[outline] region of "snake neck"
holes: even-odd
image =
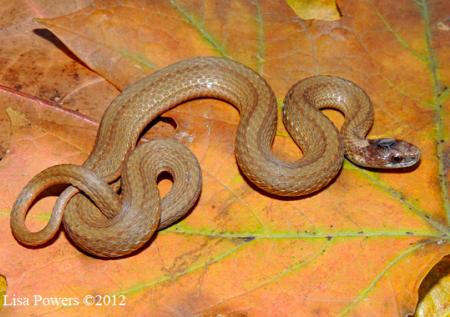
[[[353,134],[346,134],[346,137],[343,137],[343,141],[345,152],[345,157],[353,163],[359,166],[368,167],[370,166],[370,162],[367,161],[367,158],[370,157],[369,144],[368,140],[364,138],[361,138]]]

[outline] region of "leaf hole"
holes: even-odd
[[[338,128],[336,129],[340,130],[345,120],[344,114],[335,109],[327,108],[321,110],[322,114],[324,115],[333,122],[333,124]]]
[[[50,219],[52,213],[53,207],[58,197],[67,186],[66,184],[58,184],[60,185],[55,185],[48,188],[38,195],[31,205],[25,221],[26,227],[31,231],[35,232],[41,230],[46,226]]]
[[[141,136],[148,140],[153,138],[168,137],[174,137],[179,127],[179,125],[175,119],[171,117],[167,116],[161,116],[152,121],[147,127],[142,131]]]
[[[172,174],[167,171],[163,171],[158,175],[157,180],[158,187],[160,194],[161,197],[164,197],[171,189],[173,185],[174,179],[172,175]]]

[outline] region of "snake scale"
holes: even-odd
[[[21,192],[11,211],[11,228],[16,239],[25,245],[32,246],[44,244],[56,234],[62,222],[69,237],[82,250],[99,257],[117,257],[129,254],[138,249],[150,239],[156,230],[167,227],[177,221],[193,207],[201,192],[201,172],[198,161],[188,148],[171,139],[158,139],[137,146],[142,130],[160,114],[186,101],[198,98],[216,98],[232,104],[240,111],[240,121],[236,132],[235,155],[240,169],[251,182],[264,191],[280,196],[300,196],[315,192],[328,184],[337,174],[342,166],[344,155],[357,165],[374,168],[402,168],[412,166],[420,160],[420,149],[404,141],[388,138],[371,140],[364,138],[373,124],[373,110],[370,100],[363,90],[348,80],[331,76],[314,76],[301,80],[288,91],[283,107],[283,122],[290,135],[303,152],[303,156],[295,162],[284,161],[274,155],[272,147],[277,125],[277,105],[275,95],[265,80],[250,68],[232,60],[214,57],[198,57],[179,62],[162,69],[132,84],[116,97],[104,113],[93,150],[82,166],[67,164],[50,167],[34,177]],[[43,191],[57,184],[69,185],[57,199],[49,223],[41,231],[31,232],[25,225],[26,216],[33,202]],[[166,196],[160,198],[157,185],[157,176],[163,172],[169,172],[173,179],[172,188]],[[333,108],[343,113],[346,120],[339,131],[320,110],[324,108]]]

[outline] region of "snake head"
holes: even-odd
[[[391,138],[382,138],[369,140],[369,144],[367,147],[367,152],[369,152],[370,160],[370,164],[367,165],[374,168],[389,169],[406,168],[417,164],[420,159],[420,149],[414,145],[405,141]]]

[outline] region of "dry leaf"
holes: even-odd
[[[448,162],[449,94],[445,87],[450,82],[450,40],[447,32],[437,23],[444,23],[450,5],[445,1],[347,1],[340,6],[342,18],[335,22],[301,21],[284,1],[99,1],[60,16],[40,14],[38,21],[53,32],[77,58],[118,88],[175,61],[195,55],[214,55],[232,58],[253,68],[267,79],[281,101],[288,88],[301,78],[319,73],[339,75],[354,81],[366,90],[375,103],[376,122],[371,137],[392,136],[401,137],[418,145],[424,154],[419,168],[403,173],[379,173],[358,168],[347,162],[336,181],[316,195],[296,200],[275,199],[256,190],[243,179],[235,163],[233,144],[239,114],[227,104],[212,100],[200,100],[180,106],[165,115],[176,121],[176,129],[168,131],[190,147],[200,160],[204,177],[202,196],[196,208],[181,222],[159,233],[151,245],[134,256],[114,261],[103,261],[89,257],[75,249],[63,234],[45,248],[29,249],[18,244],[9,232],[9,210],[23,185],[36,173],[48,166],[63,162],[81,163],[93,145],[96,126],[86,115],[98,119],[114,93],[105,93],[112,87],[103,82],[105,89],[86,89],[77,83],[64,84],[64,75],[52,76],[53,85],[61,85],[70,97],[72,89],[81,106],[61,108],[50,95],[36,94],[27,80],[19,91],[9,82],[0,82],[12,89],[0,91],[0,108],[5,110],[11,123],[9,152],[0,163],[0,178],[8,181],[0,185],[0,230],[7,233],[0,243],[3,252],[0,267],[8,279],[8,294],[82,298],[90,294],[126,296],[126,307],[111,306],[93,307],[82,305],[63,306],[3,307],[4,314],[111,315],[204,316],[404,316],[415,311],[420,283],[432,266],[450,252],[449,239]],[[286,158],[298,157],[299,153],[281,125],[275,143],[275,153]],[[34,228],[44,225],[51,208],[50,200],[33,207],[30,223]],[[17,64],[13,68],[18,75],[30,70]],[[70,61],[82,65],[67,54],[61,65]],[[342,120],[333,113],[333,120]]]
[[[6,294],[7,285],[7,281],[5,277],[2,275],[0,275],[0,298],[2,298],[3,299],[5,294]],[[3,300],[0,300],[0,310],[3,306]]]
[[[447,256],[433,268],[423,282],[420,289],[424,292],[424,296],[418,306],[415,317],[446,317],[450,316],[450,256]]]

